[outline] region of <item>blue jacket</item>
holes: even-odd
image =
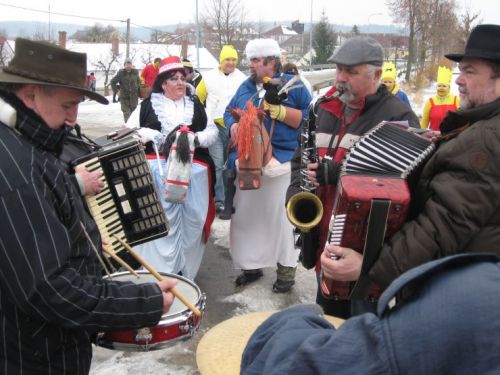
[[[295,129],[279,121],[275,121],[275,126],[271,140],[273,151],[273,156],[282,163],[290,161],[298,145],[298,138],[301,128]],[[224,115],[224,122],[228,130],[235,121],[230,112],[231,109],[236,108],[245,109],[247,101],[252,100],[253,104],[257,107],[262,103],[257,92],[256,84],[248,77],[240,86],[226,108]],[[288,97],[282,104],[285,106],[301,110],[304,118],[307,116],[307,109],[312,98],[306,87],[302,87],[291,89],[288,93]],[[237,154],[236,149],[233,149],[228,156],[228,166],[233,169]],[[270,132],[271,122],[269,115],[266,115],[265,122],[265,126],[268,132]],[[293,75],[283,74],[287,81],[294,77]],[[280,77],[278,73],[275,77]]]
[[[400,90],[398,90],[398,92],[394,95],[397,97],[401,100],[410,108],[411,108],[411,104],[410,103],[407,95],[404,91]]]
[[[349,319],[337,330],[319,315],[317,306],[311,305],[296,306],[275,314],[263,323],[251,337],[243,354],[241,370],[242,375],[259,374],[354,374],[423,374],[500,374],[500,321],[498,314],[500,307],[500,259],[492,254],[463,254],[433,261],[413,269],[402,275],[391,284],[379,300],[377,315],[369,313]],[[396,294],[404,296],[402,301],[391,310],[388,303]]]

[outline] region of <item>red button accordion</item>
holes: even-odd
[[[344,282],[328,279],[322,275],[320,283],[321,291],[326,298],[342,300],[354,298],[358,299],[377,300],[382,291],[380,287],[370,282],[365,276],[376,259],[384,241],[395,233],[405,223],[410,201],[410,193],[409,182],[417,178],[420,170],[434,150],[435,146],[431,141],[423,138],[411,129],[396,123],[382,122],[362,137],[353,147],[344,161],[337,189],[333,211],[329,227],[328,243],[351,248],[363,254],[363,262],[360,279],[356,282]]]

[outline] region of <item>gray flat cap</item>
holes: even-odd
[[[345,41],[332,55],[327,61],[338,64],[350,66],[362,64],[369,64],[378,66],[382,66],[384,58],[382,46],[375,39],[365,36],[356,36]]]

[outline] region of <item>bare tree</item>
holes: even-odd
[[[458,17],[457,38],[454,45],[452,45],[452,50],[457,51],[464,51],[466,41],[472,30],[476,25],[481,23],[483,21],[479,18],[480,16],[480,12],[474,13],[469,9],[471,8],[466,8],[463,14]]]
[[[39,25],[36,28],[35,32],[32,35],[31,39],[34,40],[40,41],[44,41],[48,40],[47,36],[43,27]]]
[[[416,63],[418,82],[425,75],[430,75],[434,77],[438,61],[449,48],[451,43],[457,35],[457,29],[458,21],[455,13],[457,8],[455,0],[391,0],[386,3],[392,12],[393,17],[395,21],[404,22],[408,28],[409,32],[409,53],[408,57],[405,77],[406,81],[410,81],[411,73]]]
[[[225,44],[229,44],[234,45],[237,49],[241,46],[243,38],[243,31],[246,26],[245,17],[245,8],[239,0],[210,0],[205,7],[204,13],[201,17],[203,20],[203,26],[205,33],[204,39],[206,45],[211,51],[215,50],[220,51]]]
[[[105,56],[107,57],[97,61],[97,63],[93,63],[94,67],[103,72],[105,80],[104,81],[104,94],[105,96],[109,95],[109,88],[110,76],[114,71],[117,65],[118,59],[120,56],[119,54],[115,54],[110,48],[109,55]]]
[[[84,42],[93,43],[107,43],[111,42],[114,37],[120,37],[119,31],[114,27],[110,25],[105,27],[97,23],[93,26],[84,28],[83,30],[79,30],[75,32],[72,36],[73,39]]]
[[[416,53],[416,41],[417,19],[417,10],[418,0],[389,0],[387,4],[392,13],[392,16],[395,22],[404,23],[408,27],[409,33],[409,50],[405,77],[405,81],[409,82],[412,68]]]

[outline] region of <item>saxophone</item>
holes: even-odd
[[[333,100],[341,95],[343,91],[337,90],[334,94],[328,97],[320,97],[315,103],[311,103],[308,113],[310,118],[303,121],[300,138],[300,192],[292,196],[288,202],[286,208],[288,219],[294,226],[295,247],[301,249],[301,261],[304,266],[309,269],[313,267],[315,263],[315,251],[310,234],[311,229],[318,225],[322,218],[323,214],[323,205],[320,199],[315,193],[316,188],[313,182],[309,181],[307,165],[310,163],[316,163],[319,159],[316,146],[315,137],[315,132],[311,128],[311,120],[317,117],[316,110],[319,104]],[[305,259],[307,253],[313,255],[309,260]]]

